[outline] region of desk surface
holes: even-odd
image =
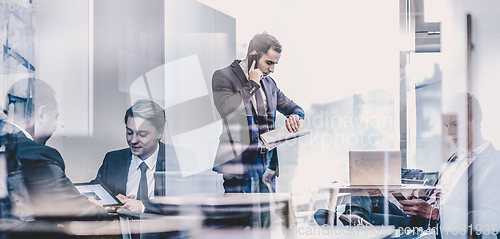
[[[377,196],[383,196],[390,197],[387,195],[395,192],[399,192],[408,198],[411,195],[427,195],[430,191],[438,189],[437,187],[433,186],[429,186],[414,184],[404,184],[396,186],[390,185],[385,185],[375,186],[371,185],[363,186],[356,186],[344,185],[334,182],[320,185],[319,187],[322,188],[334,189],[339,190],[340,193],[349,193],[353,196],[368,196],[372,197]]]
[[[318,185],[319,188],[329,188],[350,189],[384,189],[386,188],[390,190],[403,189],[424,189],[435,188],[435,186],[430,186],[418,184],[412,184],[390,185],[353,185],[353,186],[342,183],[332,182],[330,183],[326,183]]]
[[[338,239],[369,239],[386,238],[392,235],[395,231],[394,227],[390,226],[358,227],[345,227],[341,226],[335,227],[325,227],[313,226],[305,224],[300,224],[287,231],[285,231],[274,229],[268,229],[264,230],[260,229],[254,230],[218,229],[220,230],[205,231],[200,234],[200,238],[207,239],[232,238],[245,239],[252,239],[256,238],[263,239],[282,239],[286,238],[301,239],[325,239],[329,238]]]
[[[196,194],[182,195],[174,197],[159,197],[150,200],[154,203],[166,205],[172,205],[189,206],[193,205],[210,206],[216,206],[249,205],[265,203],[276,202],[287,202],[291,199],[291,195],[287,193],[250,193],[246,194],[244,193],[211,193],[209,194]]]
[[[415,184],[404,184],[400,185],[369,185],[361,186],[357,185],[355,186],[351,186],[349,185],[340,187],[340,188],[361,189],[383,189],[387,188],[389,190],[393,190],[418,189],[422,189],[437,188],[434,186],[430,186]]]
[[[341,187],[339,188],[340,192],[349,193],[353,196],[387,196],[387,195],[395,192],[399,192],[408,197],[411,195],[420,195],[429,194],[422,191],[428,192],[436,189],[436,187],[432,186],[415,185],[409,184],[411,185],[393,186],[386,187],[382,186],[355,186]]]

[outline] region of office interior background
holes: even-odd
[[[283,45],[282,57],[272,76],[282,91],[305,110],[307,122],[313,133],[279,146],[280,172],[277,182],[277,192],[303,192],[327,182],[338,181],[348,182],[348,151],[353,150],[401,150],[403,167],[437,172],[455,149],[448,139],[442,123],[442,103],[456,92],[470,92],[477,97],[483,110],[482,128],[484,137],[500,148],[500,126],[497,121],[500,102],[497,91],[500,72],[500,16],[495,9],[500,9],[500,2],[492,0],[466,0],[334,1],[266,0],[245,1],[223,0],[126,0],[37,0],[37,11],[9,10],[11,0],[3,2],[0,39],[27,60],[34,69],[29,70],[3,48],[4,63],[1,69],[0,106],[6,105],[3,95],[16,80],[32,76],[48,82],[56,91],[60,113],[57,130],[47,144],[59,150],[65,160],[67,176],[75,183],[89,181],[94,178],[106,152],[126,147],[124,117],[126,109],[138,98],[152,98],[166,109],[168,129],[163,140],[189,152],[180,156],[182,173],[189,175],[211,170],[222,124],[212,101],[211,78],[214,71],[228,65],[235,59],[244,59],[250,38],[265,31],[275,36]],[[473,46],[469,58],[467,47],[467,14],[471,15],[471,41]],[[285,116],[277,119],[277,127],[284,127]]]

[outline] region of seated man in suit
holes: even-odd
[[[164,110],[156,103],[150,100],[142,99],[134,103],[126,112],[124,121],[126,126],[126,139],[129,147],[124,149],[108,152],[105,157],[96,177],[93,182],[98,182],[103,184],[109,188],[124,203],[124,207],[134,212],[161,213],[161,207],[151,204],[149,199],[159,196],[165,196],[165,184],[164,175],[154,173],[156,172],[179,172],[180,168],[173,146],[160,142],[164,132],[166,120]]]
[[[6,150],[9,188],[11,189],[10,195],[13,205],[13,216],[21,220],[29,221],[35,219],[68,220],[94,220],[111,219],[105,209],[95,200],[89,201],[85,196],[81,195],[70,180],[65,176],[65,163],[57,150],[45,145],[57,127],[58,107],[54,91],[46,82],[33,78],[18,80],[8,91],[4,111],[7,116],[6,120],[1,122],[2,139]]]
[[[500,210],[497,205],[500,200],[500,173],[500,152],[493,146],[491,142],[484,139],[481,130],[482,113],[481,108],[476,98],[468,93],[454,95],[445,105],[445,110],[453,114],[445,116],[443,122],[448,135],[457,148],[457,152],[448,159],[437,185],[439,190],[427,191],[423,194],[419,191],[413,200],[400,200],[401,208],[390,202],[385,202],[386,197],[352,197],[351,208],[344,216],[351,219],[354,224],[365,219],[376,225],[384,225],[384,205],[388,205],[389,218],[389,224],[399,227],[422,227],[435,226],[439,222],[443,237],[454,236],[448,231],[454,228],[468,231],[468,227],[458,228],[462,225],[469,225],[466,218],[471,217],[473,226],[472,230],[483,230],[487,228],[492,232],[491,228],[500,225]],[[464,129],[464,124],[457,115],[467,117],[467,137],[460,133],[460,128]],[[472,197],[471,208],[468,208],[469,193]]]

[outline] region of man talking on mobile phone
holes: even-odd
[[[278,87],[274,79],[270,77],[279,61],[281,56],[282,46],[274,36],[265,33],[255,35],[249,44],[246,58],[242,60],[236,60],[230,65],[215,72],[212,79],[212,86],[214,102],[223,122],[223,131],[221,135],[213,170],[223,174],[225,193],[264,193],[269,192],[269,188],[275,188],[275,180],[278,170],[278,164],[277,149],[267,150],[261,142],[260,135],[275,128],[276,110],[287,116],[286,127],[291,132],[297,132],[300,126],[299,120],[304,118],[305,114],[302,108],[288,98]],[[248,59],[255,59],[255,53],[257,61]]]

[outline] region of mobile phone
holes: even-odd
[[[250,54],[248,57],[248,70],[249,72],[253,61],[255,61],[255,64],[254,69],[258,69],[258,54]]]
[[[391,194],[399,201],[406,200],[408,200],[405,196],[398,192],[396,192],[394,193]]]

